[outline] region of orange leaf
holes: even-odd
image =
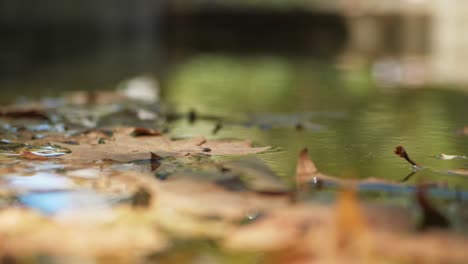
[[[318,171],[314,163],[310,160],[308,151],[307,147],[300,152],[300,153],[296,169],[296,182],[298,185],[306,182],[313,179],[313,175],[317,173]]]

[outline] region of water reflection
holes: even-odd
[[[110,205],[103,196],[91,191],[56,191],[52,192],[38,192],[25,194],[20,196],[19,201],[23,204],[47,214],[51,214],[68,212],[72,212],[97,211],[106,209],[110,209]]]
[[[7,183],[10,188],[17,191],[22,192],[42,191],[61,190],[71,190],[77,187],[69,178],[64,177],[54,174],[46,172],[39,172],[31,176],[15,175],[6,175]]]

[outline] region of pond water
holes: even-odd
[[[173,125],[172,135],[180,136],[205,135],[216,138],[240,138],[249,139],[258,144],[279,147],[280,151],[262,155],[263,159],[282,176],[289,180],[294,175],[297,157],[301,149],[308,147],[312,159],[323,173],[340,177],[359,178],[374,177],[389,180],[400,181],[413,170],[411,166],[392,152],[397,145],[404,146],[412,158],[424,167],[432,168],[417,172],[407,183],[414,183],[434,181],[446,184],[450,190],[458,186],[468,187],[468,178],[446,172],[455,169],[467,169],[468,160],[463,158],[446,160],[436,158],[440,153],[467,156],[468,138],[457,134],[456,130],[468,124],[467,93],[439,87],[408,88],[402,87],[380,87],[372,83],[369,69],[341,70],[333,65],[308,59],[260,56],[240,56],[217,54],[201,54],[188,59],[172,68],[165,84],[164,97],[182,111],[194,109],[201,114],[216,116],[226,119],[249,120],[258,126],[253,127],[226,123],[216,135],[211,135],[216,122],[205,120],[198,121],[193,125],[184,120]]]
[[[272,146],[277,150],[261,155],[271,168],[289,182],[295,172],[297,157],[301,149],[308,148],[312,159],[322,173],[345,178],[367,178],[371,177],[395,181],[400,181],[413,171],[411,166],[392,152],[397,145],[403,145],[413,159],[427,169],[418,172],[408,179],[407,183],[436,182],[445,185],[452,191],[456,188],[468,189],[468,178],[447,171],[468,168],[468,159],[462,157],[450,160],[441,160],[436,157],[441,154],[467,156],[468,137],[457,134],[457,130],[468,124],[467,105],[468,93],[462,89],[455,90],[448,87],[422,87],[418,88],[376,85],[373,80],[370,67],[362,66],[351,68],[303,57],[214,53],[201,53],[171,60],[163,71],[151,62],[143,65],[138,61],[134,61],[132,54],[124,52],[111,55],[77,59],[54,64],[22,78],[5,79],[0,82],[0,88],[4,93],[1,102],[10,102],[19,96],[55,96],[69,90],[115,89],[119,81],[142,74],[158,72],[163,100],[170,103],[179,112],[184,113],[194,110],[200,118],[193,124],[184,118],[171,124],[170,135],[176,137],[185,137],[201,135],[211,138],[236,138],[252,140],[255,144]],[[221,124],[219,131],[214,134],[213,129]]]

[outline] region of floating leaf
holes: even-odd
[[[199,137],[177,140],[172,140],[164,136],[148,136],[134,137],[130,135],[134,128],[119,128],[114,131],[113,138],[104,144],[90,144],[80,143],[80,145],[66,145],[71,149],[72,153],[60,158],[71,160],[86,160],[90,161],[103,160],[112,160],[126,162],[147,159],[150,152],[166,155],[177,156],[183,156],[189,153],[204,153],[204,148],[211,149],[210,155],[241,155],[258,153],[266,151],[270,147],[252,147],[251,143],[247,141],[223,140],[207,140],[203,137]]]
[[[468,157],[461,155],[453,155],[443,154],[443,153],[438,155],[435,157],[442,160],[446,160],[461,159],[468,159]]]
[[[298,185],[302,184],[311,180],[313,180],[314,176],[318,173],[318,171],[314,163],[310,160],[308,151],[307,147],[300,152],[298,161],[296,169],[296,182]]]

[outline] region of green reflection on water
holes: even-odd
[[[467,168],[467,160],[440,161],[433,157],[441,153],[467,155],[468,138],[456,135],[454,130],[468,124],[466,94],[444,89],[422,88],[416,89],[394,88],[380,89],[372,84],[366,70],[342,71],[330,65],[302,58],[269,57],[259,56],[247,57],[209,54],[195,56],[172,68],[166,83],[165,97],[182,111],[193,108],[202,113],[222,116],[228,118],[240,118],[252,113],[282,113],[317,112],[313,121],[326,127],[319,131],[296,131],[293,127],[264,130],[233,125],[225,127],[217,134],[210,137],[218,138],[229,137],[250,139],[260,144],[280,147],[285,151],[264,154],[263,158],[281,175],[290,178],[294,173],[297,155],[301,148],[308,147],[319,169],[327,174],[345,177],[375,177],[401,181],[411,170],[410,166],[392,153],[397,144],[405,146],[413,159],[426,166],[439,170]],[[175,124],[172,134],[176,136],[209,135],[213,127],[213,122],[201,121],[193,126],[183,121]],[[447,182],[449,187],[458,186],[468,187],[468,179],[456,176],[445,176],[439,173],[436,178],[432,173],[420,172],[408,182],[413,183],[423,180],[433,180]],[[342,114],[335,117],[329,113]]]

